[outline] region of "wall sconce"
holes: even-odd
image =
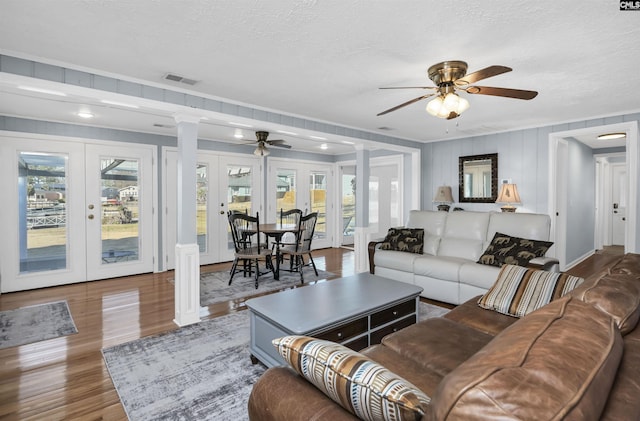
[[[508,184],[506,183],[501,185],[500,192],[496,201],[496,203],[503,203],[506,205],[502,207],[501,206],[502,212],[516,212],[516,207],[512,204],[521,204],[521,200],[517,190],[516,184]]]
[[[434,203],[439,203],[437,207],[439,211],[444,211],[448,212],[450,207],[449,204],[454,202],[452,195],[452,190],[450,186],[440,186],[437,190],[436,194],[433,200]]]

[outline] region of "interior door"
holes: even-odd
[[[152,215],[153,194],[150,186],[152,174],[152,148],[141,147],[145,152],[134,146],[124,148],[92,145],[78,140],[71,141],[14,135],[0,139],[0,178],[9,181],[5,185],[6,205],[0,208],[3,225],[4,241],[0,242],[0,287],[3,292],[24,290],[153,271],[153,238],[151,217],[139,218],[138,209]],[[138,193],[144,197],[142,207],[131,212],[131,225],[108,231],[103,225],[103,212],[106,208],[101,191],[102,171],[100,159],[117,159],[137,165]],[[118,244],[132,241],[127,234],[136,226],[135,254],[121,253]],[[110,174],[115,178],[115,170]]]
[[[233,245],[227,219],[227,211],[234,210],[255,214],[260,209],[260,189],[255,187],[259,185],[260,175],[260,160],[256,158],[236,155],[223,155],[211,152],[201,151],[198,156],[197,173],[197,219],[196,224],[197,240],[200,251],[200,264],[209,264],[233,260]],[[175,246],[177,239],[176,225],[177,211],[177,192],[176,188],[177,172],[177,150],[166,148],[165,153],[165,208],[166,212],[165,237],[165,260],[167,269],[175,269]]]
[[[611,166],[612,172],[612,195],[611,216],[612,238],[611,245],[625,245],[626,217],[626,182],[627,178],[626,173],[626,164],[614,164]]]

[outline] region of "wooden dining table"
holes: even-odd
[[[279,281],[280,255],[280,244],[283,237],[285,233],[296,233],[298,230],[298,224],[266,223],[264,224],[260,224],[259,227],[260,232],[265,234],[268,238],[272,237],[275,241],[276,248],[275,250],[276,254],[275,258],[276,262],[274,274],[274,279]]]

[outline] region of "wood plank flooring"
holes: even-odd
[[[148,274],[0,295],[0,311],[60,300],[67,300],[79,333],[61,338],[0,350],[0,420],[125,420],[126,416],[102,359],[101,349],[143,337],[173,330],[178,327],[172,322],[174,315],[174,285],[168,282],[174,275],[172,271],[158,274]],[[317,267],[333,273],[338,277],[354,274],[354,253],[345,249],[326,249],[313,252]],[[240,300],[207,306],[211,318],[246,308]],[[576,271],[593,271],[613,257],[608,254],[594,256],[575,268]],[[229,269],[230,263],[202,266],[202,272]]]

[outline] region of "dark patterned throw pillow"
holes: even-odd
[[[424,240],[424,229],[420,228],[390,228],[387,235],[381,244],[379,249],[386,250],[393,250],[419,254],[423,254]]]
[[[517,237],[513,237],[502,233],[496,232],[491,242],[478,261],[478,263],[500,267],[505,264],[517,265],[526,267],[531,259],[538,257],[543,257],[547,251],[553,244],[554,242],[525,239]]]

